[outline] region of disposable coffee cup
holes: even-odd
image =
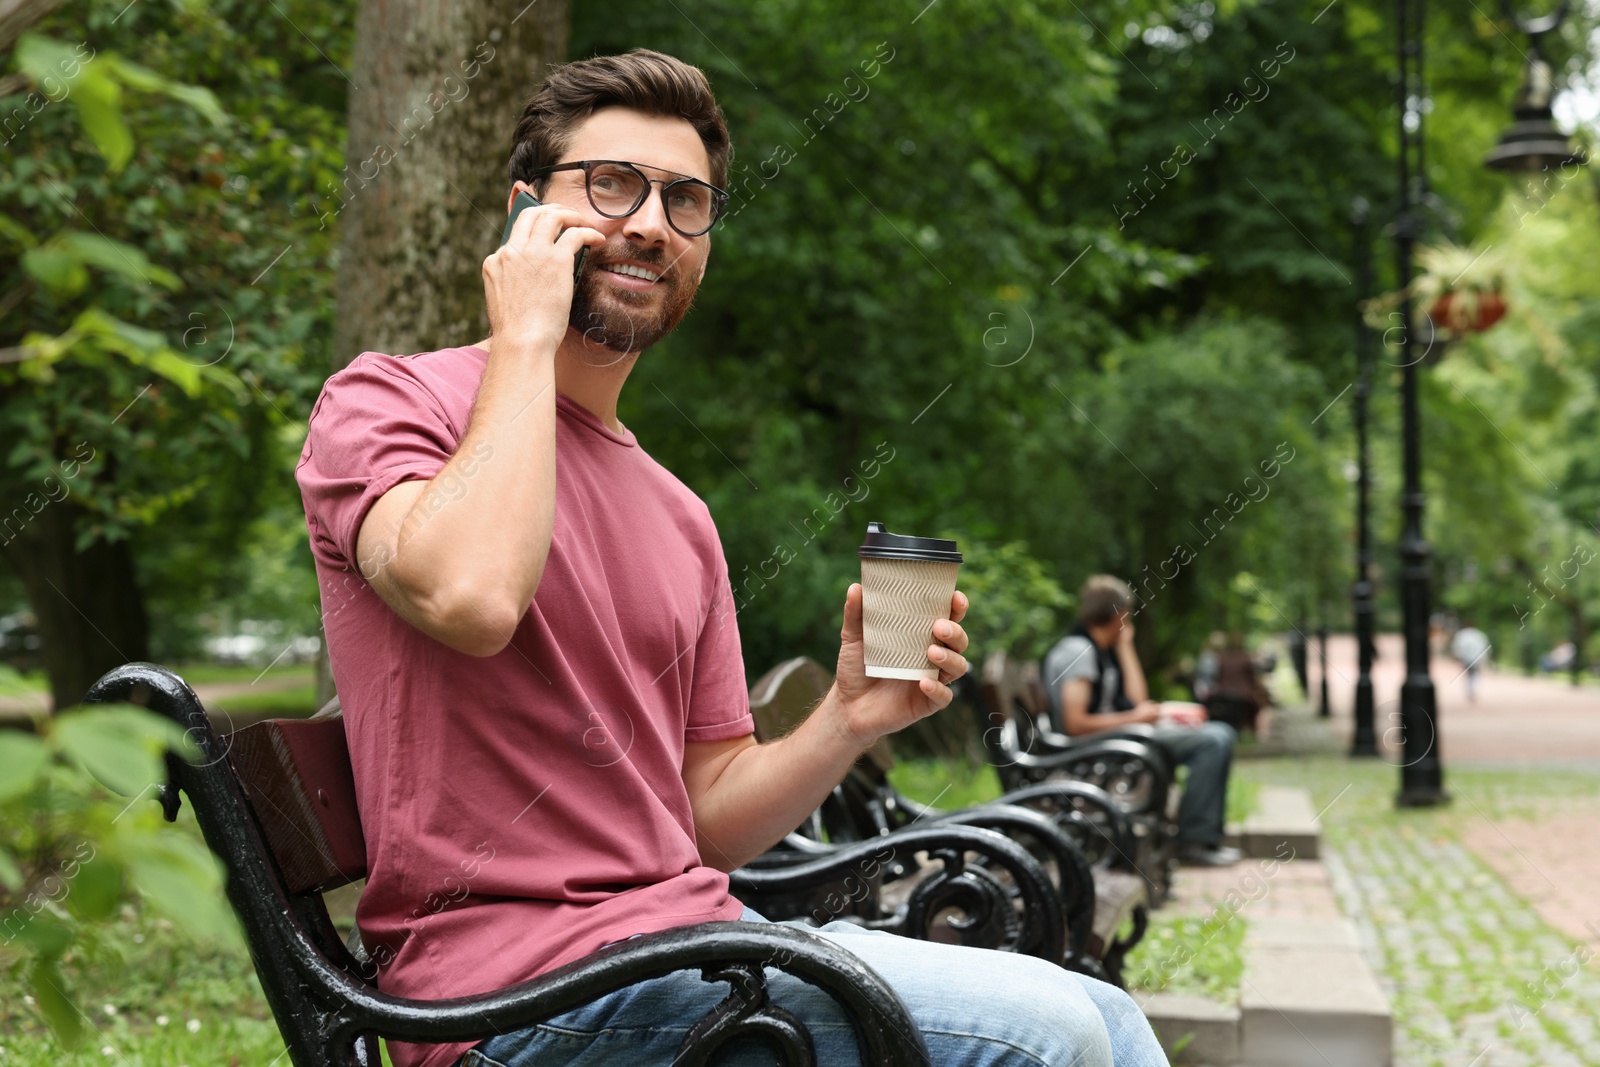
[[[868,677],[905,680],[938,679],[939,668],[927,659],[927,646],[934,644],[933,623],[948,618],[962,558],[955,541],[889,533],[880,522],[870,522],[859,553],[862,563],[865,657],[865,670]]]

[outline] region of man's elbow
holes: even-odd
[[[508,646],[520,621],[522,612],[508,602],[498,605],[484,601],[467,601],[453,606],[448,616],[440,622],[440,641],[465,654],[484,658],[497,655]]]
[[[528,605],[518,605],[503,594],[476,594],[455,585],[424,591],[410,592],[406,599],[411,609],[408,621],[441,643],[463,654],[483,658],[496,655],[507,647]]]

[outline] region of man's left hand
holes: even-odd
[[[847,591],[835,685],[831,696],[838,699],[841,725],[852,741],[864,749],[879,738],[895,732],[948,706],[954,697],[948,685],[968,671],[968,663],[962,654],[968,649],[968,636],[959,623],[970,607],[966,595],[958,591],[953,594],[949,618],[933,622],[933,635],[938,643],[928,647],[928,660],[940,669],[938,678],[914,681],[871,678],[865,675],[863,620],[863,591],[860,583],[853,583]]]

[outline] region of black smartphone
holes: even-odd
[[[510,238],[515,222],[522,211],[530,207],[538,206],[542,203],[525,189],[519,190],[515,198],[499,245],[504,246]],[[576,254],[574,266],[574,280],[576,284],[586,257],[588,246],[582,246]]]

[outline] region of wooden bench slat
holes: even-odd
[[[325,892],[366,876],[366,854],[342,717],[331,716],[314,720],[265,720],[228,735],[229,757],[291,893]]]

